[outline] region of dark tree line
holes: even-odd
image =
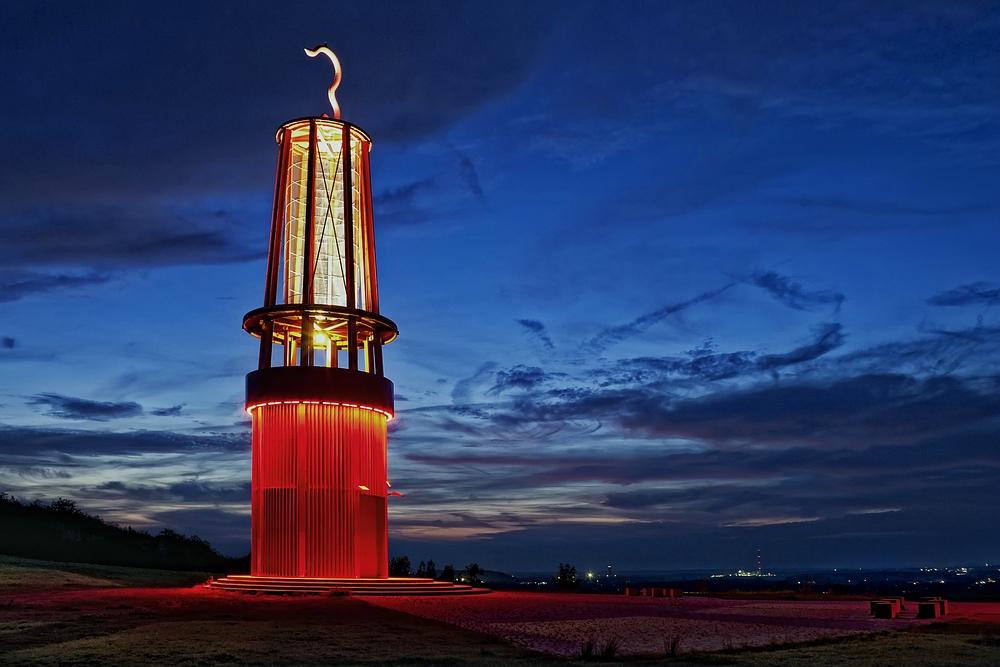
[[[444,566],[439,574],[433,560],[421,561],[418,566],[416,572],[413,572],[411,562],[407,556],[390,558],[389,565],[389,575],[393,577],[407,577],[411,576],[431,578],[440,581],[454,582],[458,580],[464,583],[482,587],[485,583],[481,576],[486,572],[476,563],[471,563],[463,570],[457,574],[452,564]]]
[[[24,504],[4,493],[0,493],[0,554],[53,561],[150,568],[170,570],[230,573],[249,571],[249,556],[238,558],[227,557],[214,550],[209,543],[196,536],[188,537],[168,529],[153,535],[148,532],[124,528],[81,511],[72,500],[60,498],[47,505],[40,502]]]

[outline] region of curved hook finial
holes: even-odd
[[[307,56],[313,58],[322,53],[329,58],[334,68],[334,80],[328,91],[328,97],[333,110],[333,117],[340,120],[340,108],[336,98],[336,90],[340,84],[342,75],[341,66],[339,60],[332,50],[325,44],[311,50],[307,48],[304,50]]]

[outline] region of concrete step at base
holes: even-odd
[[[420,578],[361,579],[347,578],[268,577],[256,577],[245,575],[235,575],[212,581],[208,586],[213,589],[237,592],[259,592],[277,594],[326,594],[332,591],[346,591],[353,595],[464,595],[490,593],[489,589],[478,589],[462,584],[455,584]]]

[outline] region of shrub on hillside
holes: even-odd
[[[0,554],[53,561],[176,570],[228,573],[249,571],[249,556],[242,558],[227,557],[214,550],[209,543],[196,536],[187,537],[167,528],[152,536],[148,531],[136,531],[130,527],[124,528],[83,512],[74,501],[60,498],[47,505],[39,501],[25,505],[4,493],[0,493]]]

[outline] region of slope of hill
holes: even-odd
[[[45,561],[4,555],[0,555],[0,596],[16,594],[20,592],[61,591],[80,589],[139,588],[170,588],[189,587],[206,581],[212,575],[206,572],[153,569],[78,563]]]
[[[155,535],[112,524],[79,510],[73,501],[60,498],[48,505],[40,503],[24,504],[0,492],[0,554],[42,560],[187,571],[233,573],[249,571],[249,556],[238,558],[227,557],[214,550],[209,543],[195,536],[188,537],[170,530],[164,530]]]

